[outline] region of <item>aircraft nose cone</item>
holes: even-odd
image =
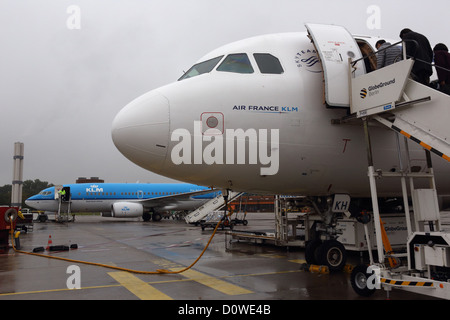
[[[36,196],[33,196],[25,200],[25,204],[29,207],[40,210],[39,202],[36,198]]]
[[[124,107],[116,116],[112,125],[112,138],[115,145],[122,154],[131,161],[140,166],[148,170],[157,171],[162,168],[167,152],[169,140],[169,100],[157,91],[152,91],[134,100]]]

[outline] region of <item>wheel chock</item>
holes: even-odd
[[[312,273],[329,274],[329,270],[328,266],[320,265],[310,265],[309,270]]]
[[[344,272],[348,273],[352,273],[353,270],[355,266],[348,264],[346,264],[343,269]]]
[[[312,273],[327,274],[329,274],[329,270],[328,266],[323,265],[303,264],[302,265],[300,269],[301,269],[305,271],[308,271]]]

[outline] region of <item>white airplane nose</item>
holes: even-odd
[[[124,107],[116,116],[112,125],[112,138],[115,145],[122,154],[131,161],[148,170],[157,171],[162,168],[167,152],[169,140],[169,100],[157,91],[152,91],[134,100]]]

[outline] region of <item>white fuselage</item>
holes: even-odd
[[[171,178],[200,185],[259,193],[322,195],[337,193],[347,193],[355,197],[369,195],[367,172],[368,165],[363,127],[359,125],[333,125],[330,120],[344,117],[349,110],[345,108],[328,109],[324,103],[323,72],[314,47],[306,33],[288,33],[257,37],[230,44],[216,50],[203,57],[199,62],[222,56],[221,61],[230,54],[246,53],[253,68],[253,73],[224,72],[214,69],[207,73],[181,80],[149,92],[127,105],[116,117],[113,124],[112,136],[117,147],[127,158],[146,169]],[[386,171],[399,168],[395,133],[385,128],[373,126],[371,130],[375,167]],[[260,73],[254,54],[271,54],[279,60],[284,71],[280,74]],[[433,156],[437,176],[436,180],[440,191],[449,193],[450,186],[444,177],[450,170],[450,166],[441,159]],[[227,130],[238,130],[256,133],[256,141],[247,141],[244,148],[226,137]],[[423,149],[411,145],[412,164],[424,171],[426,166]],[[401,189],[398,185],[386,181],[379,184],[379,195],[391,195]],[[186,149],[181,152],[182,142],[191,146],[191,161],[179,162],[182,155],[186,161]],[[275,131],[279,136],[278,144],[269,142]],[[175,133],[190,132],[189,141]],[[195,134],[195,123],[202,124],[199,134]],[[258,148],[256,155],[250,155],[252,149],[256,144]],[[222,144],[223,155],[217,152],[220,140]],[[245,161],[238,161],[238,155],[246,154]],[[268,145],[264,144],[264,135],[262,130],[266,130]],[[205,132],[209,126],[215,127],[213,131]],[[267,174],[261,168],[271,168]],[[266,161],[271,154],[271,162]]]

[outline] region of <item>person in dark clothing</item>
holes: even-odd
[[[383,67],[388,66],[396,62],[402,58],[402,50],[400,46],[393,46],[388,42],[384,40],[380,40],[376,43],[375,47],[379,52],[376,54],[377,58],[377,69],[381,69]]]
[[[438,77],[439,86],[439,90],[445,93],[450,95],[450,54],[446,45],[441,43],[439,43],[433,48],[435,65]]]
[[[400,38],[405,41],[406,51],[407,56],[416,59],[412,69],[413,79],[425,85],[429,85],[430,81],[430,77],[433,72],[431,64],[433,57],[433,51],[429,42],[427,38],[423,35],[419,33],[414,32],[407,28],[404,28],[400,33]]]

